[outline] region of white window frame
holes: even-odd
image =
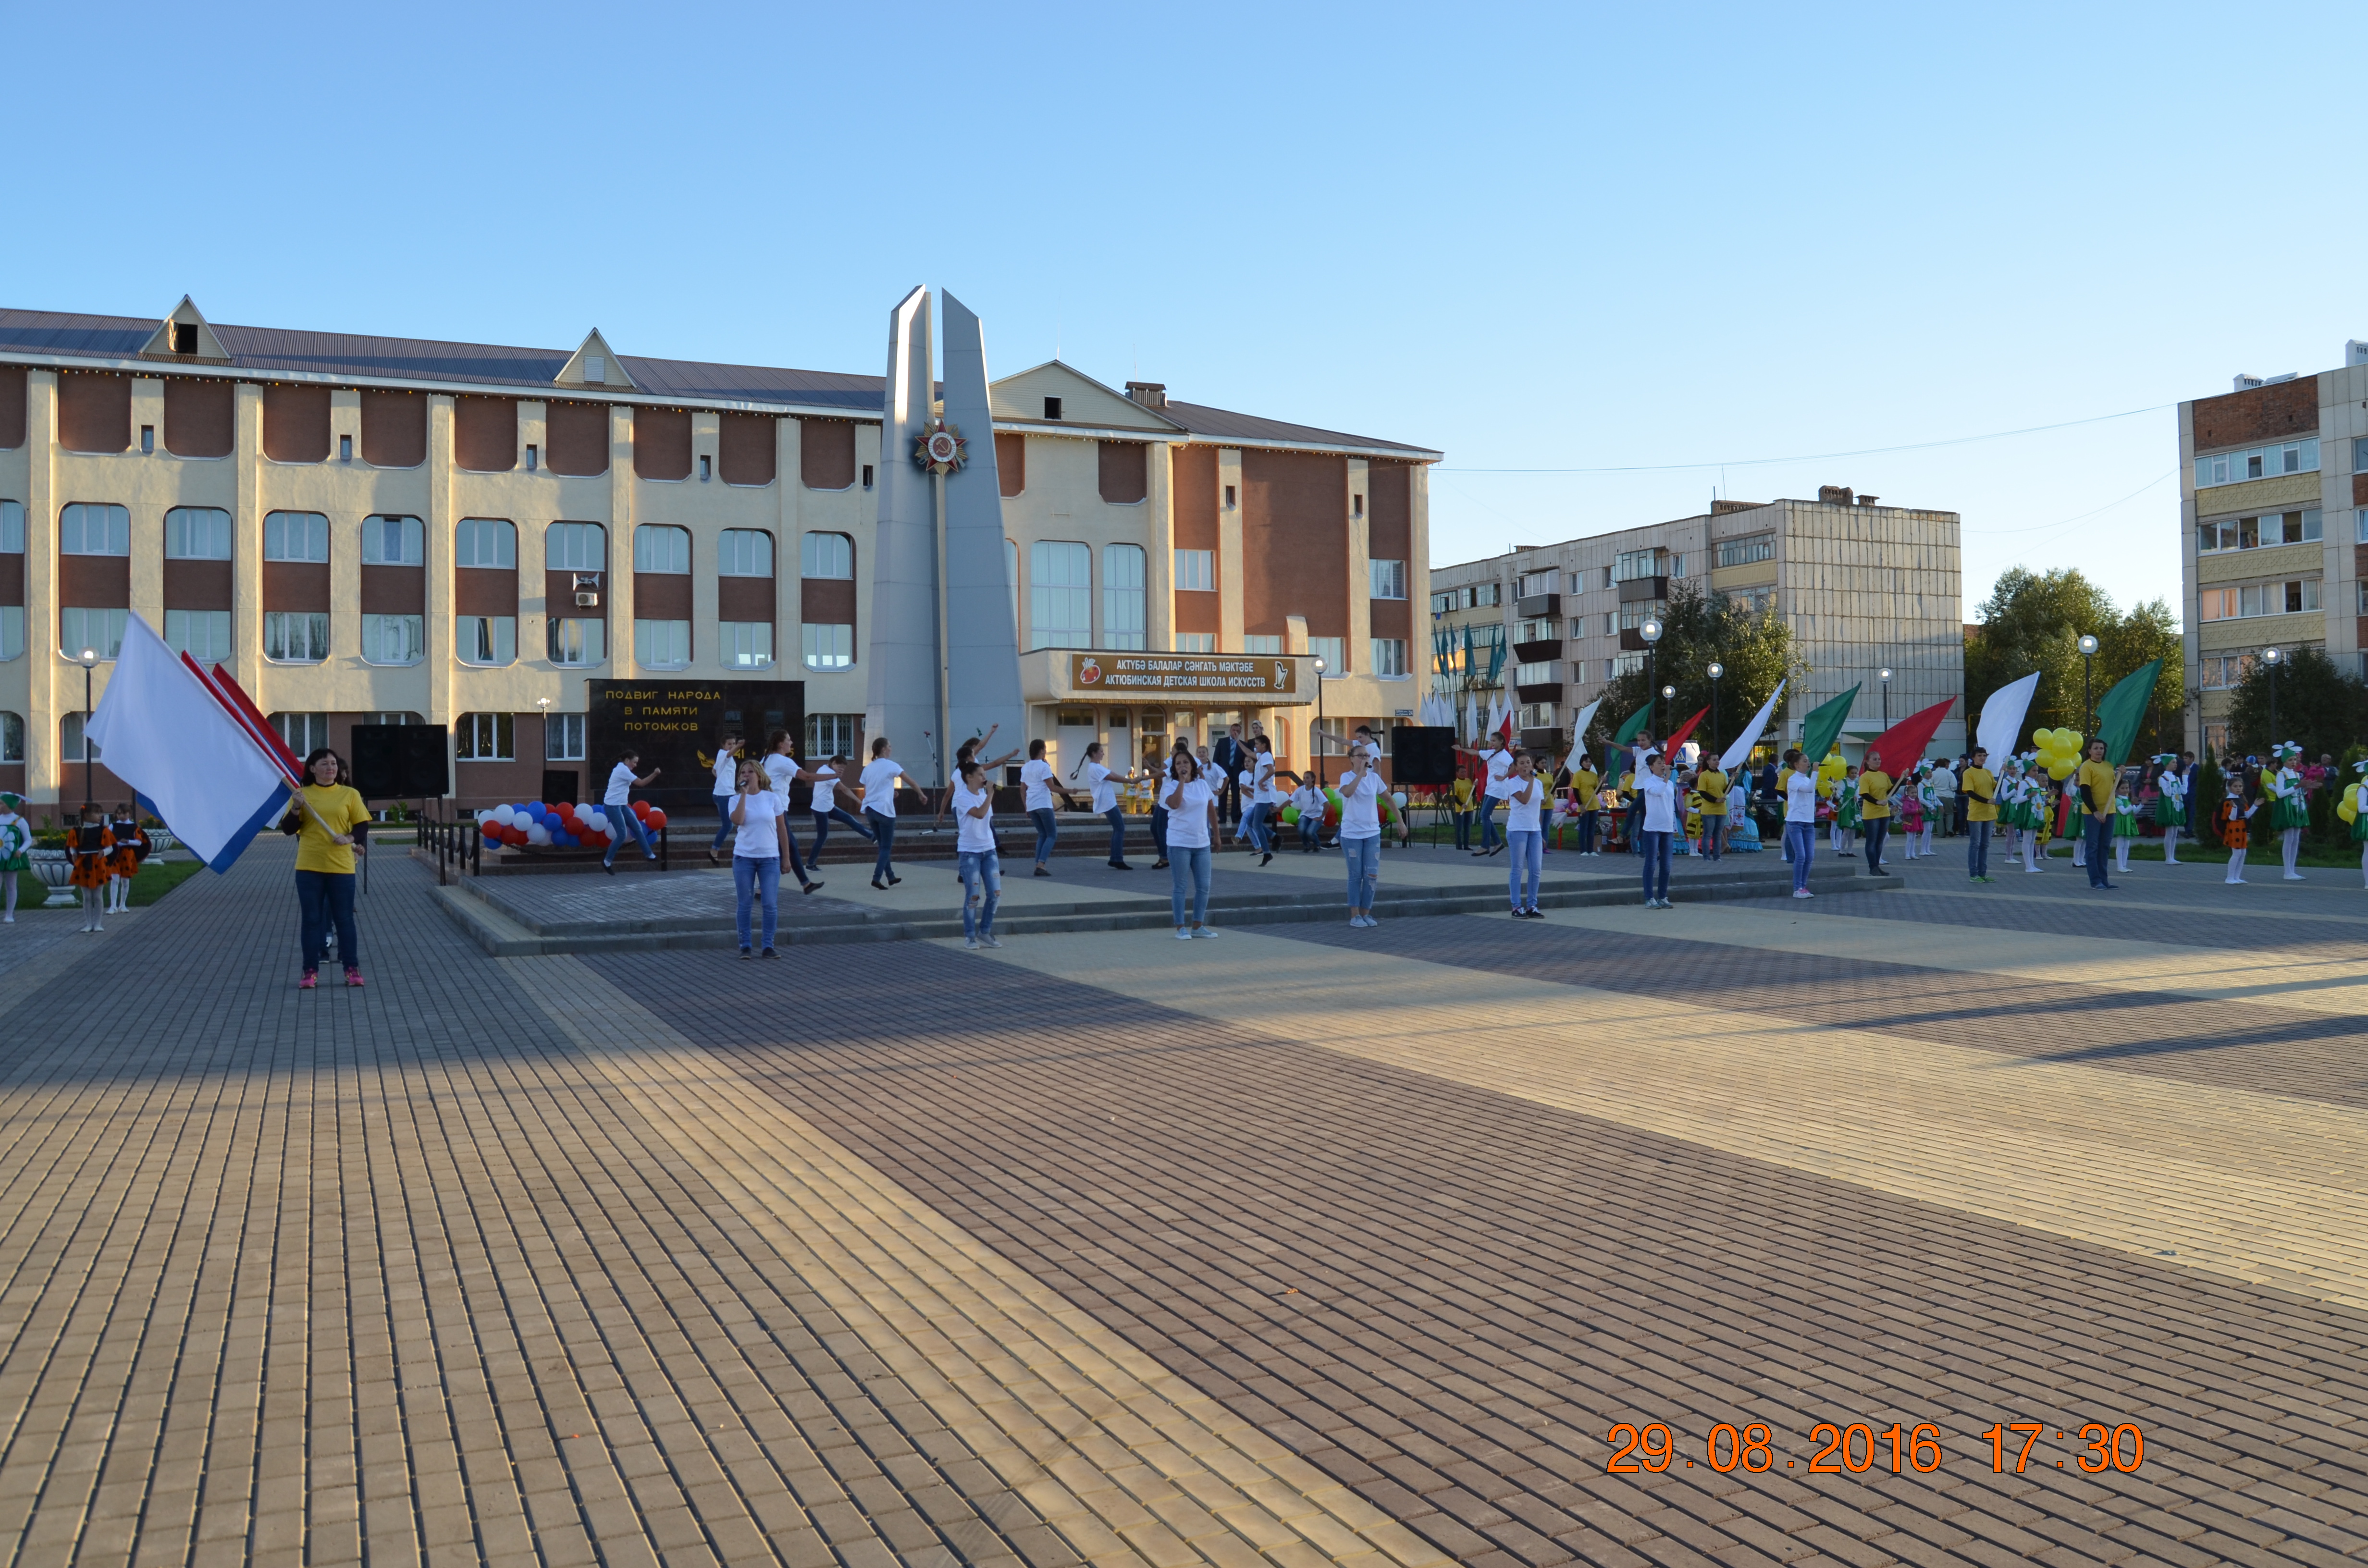
[[[852,580],[854,574],[853,539],[846,533],[829,530],[808,530],[801,538],[801,578],[822,580]]]
[[[687,619],[636,619],[633,622],[633,641],[636,665],[653,669],[677,669],[688,667],[691,661],[690,622]]]
[[[85,648],[96,650],[102,661],[110,661],[118,656],[128,622],[128,609],[100,607],[62,607],[59,611],[60,653],[69,660],[77,659]],[[89,617],[100,618],[94,628]]]
[[[1728,568],[1752,564],[1773,560],[1775,553],[1775,536],[1772,531],[1721,540],[1717,545],[1715,560],[1717,568]]]
[[[809,669],[829,671],[851,668],[855,664],[852,623],[803,622],[802,627],[802,656],[804,666]]]
[[[21,502],[0,498],[0,553],[21,554],[26,552],[24,509]]]
[[[457,568],[502,570],[517,570],[517,528],[510,519],[487,517],[463,517],[455,524],[454,563]],[[484,560],[490,540],[494,560]]]
[[[13,711],[0,710],[0,764],[23,765],[26,761],[26,723],[22,715]]]
[[[324,563],[330,559],[328,520],[324,514],[285,510],[267,513],[264,521],[264,561]],[[291,531],[301,531],[302,537],[291,540]]]
[[[1091,649],[1094,645],[1092,610],[1092,549],[1081,540],[1035,540],[1030,550],[1030,635],[1026,645],[1030,648]]]
[[[416,567],[424,565],[424,529],[420,518],[404,515],[372,514],[364,517],[362,525],[362,562],[368,564]],[[394,551],[391,558],[386,548],[391,541]]]
[[[0,662],[7,662],[23,656],[26,652],[26,629],[25,608],[21,606],[0,606]]]
[[[1379,600],[1405,600],[1408,596],[1408,578],[1407,562],[1404,560],[1369,559],[1369,597]],[[1559,572],[1546,574],[1550,580],[1559,583]]]
[[[1378,679],[1395,680],[1410,678],[1411,673],[1408,667],[1406,640],[1396,638],[1371,638],[1372,674]]]
[[[455,760],[505,762],[516,760],[515,715],[506,712],[484,711],[460,714],[453,730]]]
[[[420,664],[426,659],[425,619],[423,615],[379,613],[361,616],[361,656],[365,664],[379,666],[406,666]]]
[[[1119,651],[1144,651],[1147,644],[1146,552],[1141,546],[1129,543],[1113,543],[1103,546],[1102,631],[1099,646]]]
[[[230,637],[231,612],[226,610],[201,610],[170,609],[165,611],[165,642],[175,653],[185,653],[200,663],[222,662],[231,658]]]
[[[2194,486],[2197,490],[2321,470],[2321,445],[2318,437],[2313,437],[2199,457],[2194,461]]]
[[[1175,652],[1192,654],[1213,654],[1216,651],[1216,637],[1214,633],[1178,632],[1174,635]]]
[[[264,612],[264,655],[267,662],[295,665],[315,665],[325,662],[329,656],[329,615],[325,612]],[[301,638],[290,635],[299,630],[293,623],[301,619],[304,623]],[[300,645],[306,651],[291,654],[287,650]],[[276,644],[282,651],[276,654],[271,651]]]
[[[129,556],[129,508],[119,505],[101,503],[74,503],[63,506],[60,515],[60,554],[118,556]],[[98,548],[91,548],[92,532],[96,528]]]
[[[545,722],[545,760],[556,762],[581,761],[586,759],[586,715],[582,713],[553,712],[547,715]]]
[[[597,617],[551,617],[546,623],[546,661],[560,668],[594,667],[605,662],[605,622]]]
[[[773,624],[769,621],[718,621],[718,654],[724,667],[733,670],[755,670],[771,668],[775,661],[773,650]]]
[[[1211,592],[1215,590],[1213,566],[1214,551],[1208,550],[1190,550],[1178,548],[1174,551],[1174,586],[1177,591]]]
[[[600,523],[560,520],[546,527],[546,569],[565,572],[606,572],[606,526]]]
[[[318,747],[329,745],[329,715],[325,712],[286,711],[270,714],[270,722],[284,744],[301,759]]]
[[[806,717],[807,762],[810,767],[841,755],[853,758],[859,752],[864,715],[858,713],[809,713]]]
[[[690,568],[690,535],[687,528],[667,525],[640,524],[633,528],[633,563],[636,574],[689,574]]]
[[[775,575],[772,535],[766,530],[729,528],[721,531],[718,546],[718,576],[770,579]]]
[[[1282,655],[1285,638],[1278,634],[1246,634],[1243,641],[1245,653],[1258,656],[1273,657]]]
[[[168,509],[165,517],[165,557],[169,560],[231,560],[233,553],[231,513],[217,507],[184,506]],[[193,532],[203,536],[194,541],[199,548],[191,548]]]
[[[1308,639],[1310,655],[1323,657],[1326,665],[1322,677],[1327,679],[1341,678],[1347,675],[1345,653],[1347,639],[1339,637],[1312,637]]]
[[[501,667],[516,663],[516,617],[481,616],[462,616],[456,618],[455,656],[461,665],[476,667]]]

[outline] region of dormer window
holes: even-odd
[[[1058,396],[1047,396],[1043,398],[1044,418],[1050,421],[1058,421],[1063,419],[1063,399]]]
[[[173,353],[179,355],[195,355],[199,351],[199,330],[195,324],[176,323],[173,326],[171,337]]]
[[[585,358],[583,363],[584,380],[587,382],[604,382],[606,379],[605,357],[597,355],[589,355]]]

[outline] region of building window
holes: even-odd
[[[1236,486],[1233,484],[1225,484],[1224,488],[1224,509],[1229,511],[1235,509],[1237,504]]]
[[[553,522],[546,531],[546,568],[554,571],[595,572],[605,570],[605,528],[596,523]]]
[[[2198,489],[2288,474],[2317,472],[2320,467],[2320,443],[2314,437],[2245,450],[2199,458],[2195,461],[2195,485]]]
[[[852,624],[806,622],[802,627],[803,662],[811,669],[841,669],[853,665]]]
[[[586,759],[586,715],[579,713],[551,713],[546,716],[544,723],[545,744],[545,759],[549,761],[581,761]]]
[[[1378,678],[1392,679],[1407,677],[1407,644],[1406,639],[1374,638],[1371,640],[1372,673]]]
[[[762,530],[727,529],[722,532],[719,542],[718,574],[723,576],[770,578],[774,575],[772,535]]]
[[[1324,660],[1324,678],[1337,678],[1348,673],[1345,659],[1345,639],[1337,637],[1310,637],[1309,642],[1310,653]]]
[[[1284,637],[1275,634],[1248,634],[1244,637],[1244,652],[1248,654],[1263,656],[1281,656],[1283,651]]]
[[[853,579],[852,541],[846,534],[809,531],[803,536],[801,549],[801,575],[806,578]]]
[[[1030,549],[1030,647],[1091,648],[1091,549],[1083,543],[1039,540]]]
[[[185,653],[199,663],[224,661],[230,657],[230,611],[168,609],[165,613],[165,641],[176,653]]]
[[[362,527],[362,561],[369,564],[418,566],[424,563],[424,539],[421,520],[411,517],[375,515],[365,517]]]
[[[1174,638],[1177,652],[1194,654],[1213,654],[1216,651],[1216,638],[1214,633],[1178,632]]]
[[[809,765],[838,756],[853,757],[858,751],[863,715],[856,713],[816,713],[806,716],[806,759]]]
[[[633,534],[634,571],[642,573],[686,574],[689,572],[689,536],[687,529],[672,527],[643,525],[635,528]]]
[[[60,728],[62,761],[72,764],[80,764],[85,761],[97,762],[103,759],[103,749],[91,743],[85,752],[85,714],[78,710],[66,713],[62,717]]]
[[[265,518],[264,557],[265,561],[325,562],[328,559],[328,521],[324,514],[295,512],[271,512]]]
[[[1623,675],[1642,671],[1645,666],[1646,655],[1641,652],[1620,654],[1609,660],[1607,679],[1616,679]]]
[[[1019,602],[1019,575],[1018,561],[1018,547],[1016,541],[1007,537],[1004,541],[1007,586],[1010,595],[1012,620],[1016,641],[1021,623]]]
[[[272,714],[270,722],[285,744],[301,759],[315,749],[330,745],[328,716],[325,712],[282,712]]]
[[[2232,688],[2241,684],[2251,670],[2254,656],[2248,653],[2237,655],[2205,655],[2201,662],[2201,684],[2203,688],[2213,689]]]
[[[361,617],[361,642],[363,662],[373,665],[416,665],[425,658],[424,618],[416,615],[385,614],[367,614]]]
[[[1100,645],[1112,650],[1143,651],[1146,646],[1145,551],[1133,544],[1113,544],[1103,547],[1103,634]]]
[[[1518,623],[1514,641],[1527,642],[1559,639],[1562,633],[1562,622],[1556,618],[1541,618],[1522,620]]]
[[[456,654],[463,664],[493,666],[507,665],[516,661],[516,617],[465,616],[458,618],[456,629]]]
[[[2206,621],[2309,611],[2320,609],[2320,578],[2303,579],[2207,588],[2199,593],[2199,619]]]
[[[1561,575],[1558,571],[1548,570],[1520,574],[1516,581],[1516,598],[1557,592]],[[1402,596],[1385,596],[1377,591],[1372,597],[1379,597]]]
[[[689,622],[685,619],[636,619],[632,622],[636,663],[647,668],[680,668],[689,664]]]
[[[1665,574],[1662,553],[1656,548],[1620,552],[1613,569],[1613,582],[1617,583]]]
[[[26,651],[26,626],[24,606],[0,606],[0,663],[23,656]]]
[[[123,556],[129,555],[129,513],[125,506],[103,504],[69,504],[61,510],[60,553]]]
[[[1402,600],[1407,597],[1406,561],[1372,559],[1369,561],[1370,597],[1374,599]],[[1546,579],[1550,584],[1558,578],[1558,574],[1546,574]]]
[[[1549,703],[1520,706],[1516,715],[1516,727],[1521,729],[1552,728],[1557,724],[1555,705]]]
[[[201,507],[176,507],[165,513],[165,556],[170,559],[229,560],[232,556],[231,517],[226,510]]]
[[[516,569],[516,528],[507,520],[488,518],[462,518],[455,527],[455,566],[512,570]]]
[[[1213,591],[1213,551],[1177,549],[1174,552],[1175,587],[1180,591]]]
[[[1747,565],[1772,560],[1775,552],[1775,537],[1772,532],[1720,541],[1717,548],[1716,565],[1721,568]]]
[[[601,663],[605,656],[605,623],[598,619],[553,617],[547,621],[548,660],[554,665],[568,666],[592,665]]]
[[[2198,528],[2198,551],[2207,553],[2317,541],[2323,539],[2323,512],[2316,508],[2277,514],[2216,519],[2201,523]]]
[[[328,640],[329,617],[325,614],[301,612],[267,612],[264,617],[265,656],[268,661],[294,663],[320,663],[329,657]]]
[[[13,500],[0,500],[0,553],[23,554],[26,550],[23,504]]]
[[[121,608],[64,608],[60,610],[60,646],[66,658],[76,659],[85,650],[95,650],[102,659],[113,659],[119,653],[129,611]]]
[[[1460,608],[1458,601],[1460,590],[1452,589],[1442,592],[1436,592],[1431,596],[1430,604],[1431,611],[1435,616],[1452,613]]]
[[[771,622],[719,622],[719,645],[722,661],[727,668],[744,670],[769,668],[773,663],[773,627]]]
[[[12,711],[0,712],[0,764],[24,764],[26,760],[26,730],[23,716]]]
[[[462,713],[454,728],[455,756],[461,760],[494,761],[515,761],[514,715],[507,712]]]
[[[1502,606],[1502,585],[1495,581],[1473,585],[1471,608],[1491,608]]]
[[[1051,421],[1057,421],[1063,418],[1064,401],[1062,397],[1047,395],[1043,398],[1044,418]]]

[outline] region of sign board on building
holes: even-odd
[[[661,776],[638,793],[666,808],[708,805],[713,790],[712,762],[719,736],[728,727],[736,729],[753,750],[760,751],[772,729],[787,729],[803,750],[803,682],[596,680],[589,683],[586,766],[588,799],[598,800],[610,769],[628,748],[639,752],[641,774],[659,767]]]
[[[1297,659],[1286,656],[1094,652],[1067,653],[1069,687],[1078,696],[1105,691],[1117,698],[1210,699],[1251,705],[1295,704],[1308,701]]]

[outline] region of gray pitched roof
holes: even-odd
[[[563,395],[552,383],[571,355],[565,350],[211,324],[236,371],[344,380],[408,381]],[[852,415],[879,415],[883,402],[884,378],[812,370],[620,356],[643,401],[655,397],[708,403],[741,403],[844,411]],[[0,356],[82,357],[118,361],[134,360],[157,328],[154,320],[0,308]],[[1413,446],[1171,401],[1164,411],[1200,438],[1383,450],[1434,458],[1440,454]]]

